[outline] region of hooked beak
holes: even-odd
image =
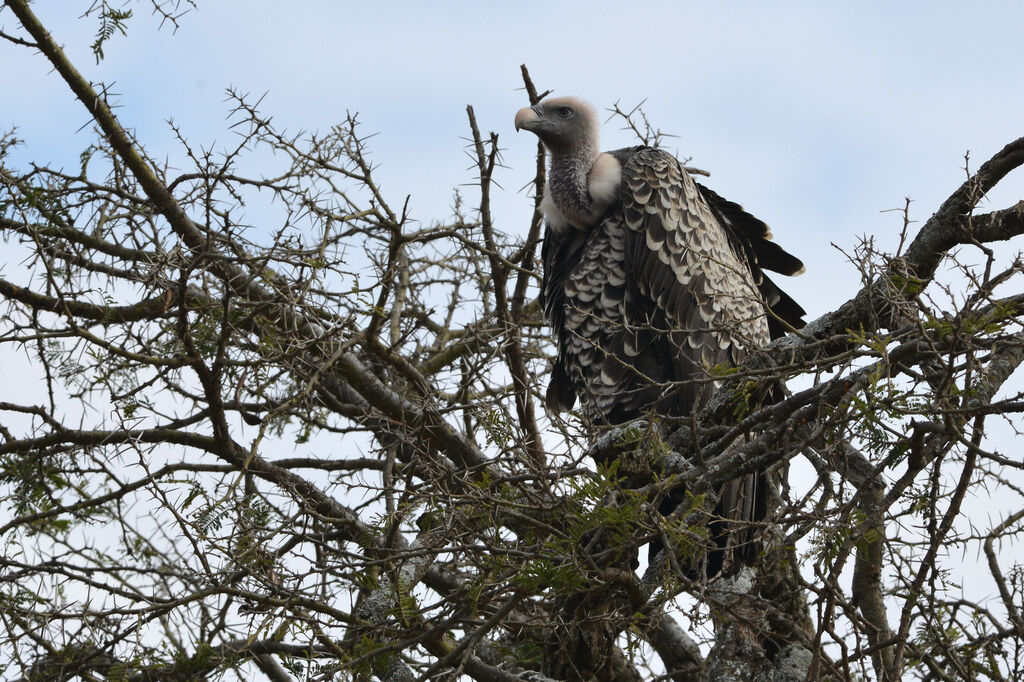
[[[542,117],[538,106],[520,109],[515,116],[515,127],[516,131],[523,129],[531,131],[539,125],[542,121]]]

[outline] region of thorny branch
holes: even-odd
[[[0,498],[9,513],[0,527],[0,647],[16,676],[40,679],[195,679],[223,672],[269,679],[582,679],[708,679],[741,669],[757,679],[1016,679],[1022,675],[1022,570],[1011,552],[1024,520],[1024,468],[996,432],[1018,433],[1024,402],[1012,375],[1024,358],[1022,268],[991,247],[1024,233],[1024,203],[977,216],[980,198],[1024,161],[1024,138],[1007,145],[966,180],[896,255],[879,253],[868,241],[853,256],[864,287],[832,312],[754,355],[736,373],[708,377],[722,386],[703,412],[671,426],[645,422],[598,434],[535,410],[553,348],[534,302],[545,156],[538,147],[531,219],[521,240],[502,233],[489,201],[501,168],[499,139],[467,110],[478,193],[471,208],[456,194],[452,216],[418,229],[402,193],[395,202],[377,184],[359,118],[352,113],[326,134],[297,136],[278,129],[245,94],[229,93],[238,143],[221,153],[194,146],[176,130],[187,169],[174,177],[151,160],[114,114],[105,89],[84,79],[23,0],[4,4],[21,26],[0,35],[9,49],[39,49],[101,130],[76,171],[10,165],[13,135],[0,137],[0,231],[24,265],[1,278],[3,362],[24,364],[42,399],[11,389],[0,403]],[[767,550],[759,566],[733,581],[696,582],[680,569],[680,558],[702,553],[717,486],[744,471],[769,470],[779,483],[762,529]],[[655,142],[665,136],[639,109],[616,111],[629,128]],[[683,485],[693,504],[663,519],[656,502]],[[639,577],[631,562],[655,536],[667,547]],[[983,556],[970,578],[985,587],[961,590],[958,557]],[[273,150],[277,165],[254,175],[246,166],[258,150]],[[175,26],[185,5],[155,2],[158,16]],[[781,400],[764,404],[765,385],[792,388]],[[274,198],[266,212],[246,212],[257,193]],[[524,66],[522,76],[530,105],[542,98]],[[786,479],[789,466],[810,465],[813,477]]]

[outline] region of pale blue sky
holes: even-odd
[[[713,173],[707,184],[770,222],[779,242],[806,259],[809,273],[786,285],[814,316],[846,300],[857,278],[829,242],[852,248],[858,234],[875,234],[891,245],[901,222],[897,215],[879,213],[914,198],[913,217],[923,221],[963,178],[963,154],[969,150],[977,163],[1024,133],[1024,4],[1012,2],[713,3],[673,2],[361,3],[200,0],[198,9],[183,18],[178,32],[158,30],[144,3],[136,5],[128,36],[111,39],[98,66],[89,51],[97,21],[77,18],[90,2],[36,2],[33,6],[89,79],[115,84],[123,123],[134,129],[155,157],[180,158],[165,120],[173,117],[194,144],[228,145],[226,86],[266,96],[262,109],[284,128],[314,130],[339,122],[347,110],[359,112],[367,131],[380,132],[371,145],[386,190],[397,204],[408,193],[415,216],[424,222],[447,217],[452,187],[471,181],[463,148],[466,104],[474,104],[481,126],[499,133],[506,152],[495,209],[500,228],[513,233],[524,231],[531,202],[517,190],[530,180],[534,138],[513,133],[512,118],[524,101],[518,66],[527,62],[537,86],[584,97],[600,108],[648,100],[645,108],[656,125],[679,136],[669,145]],[[16,125],[27,144],[17,158],[71,164],[88,141],[85,113],[37,54],[0,44],[0,83],[9,95],[0,111],[0,127]],[[992,199],[995,208],[1024,197],[1024,178],[1012,175]],[[603,133],[608,149],[633,142],[611,122]],[[9,12],[0,11],[0,25],[9,31],[17,27]]]

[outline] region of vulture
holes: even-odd
[[[774,243],[768,225],[694,180],[673,155],[659,148],[639,146],[601,153],[598,144],[598,122],[593,108],[576,97],[553,98],[516,112],[515,128],[536,134],[550,154],[550,167],[540,206],[546,221],[542,250],[543,272],[540,302],[557,342],[557,351],[545,403],[551,412],[569,411],[578,401],[584,418],[593,423],[617,425],[650,414],[679,418],[694,414],[714,393],[716,375],[741,362],[749,352],[803,324],[804,310],[765,275],[764,269],[790,276],[803,272],[803,263]],[[724,485],[708,531],[713,545],[704,565],[705,576],[733,571],[756,555],[752,523],[766,514],[766,480],[761,473],[745,475]],[[667,515],[686,497],[679,491],[664,500],[658,510]],[[652,560],[662,545],[654,540],[649,550]]]

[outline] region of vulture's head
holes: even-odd
[[[524,129],[536,134],[549,150],[554,154],[596,153],[598,134],[598,125],[595,112],[589,104],[575,97],[562,97],[545,100],[532,107],[524,108],[518,111],[515,117],[516,130]]]

